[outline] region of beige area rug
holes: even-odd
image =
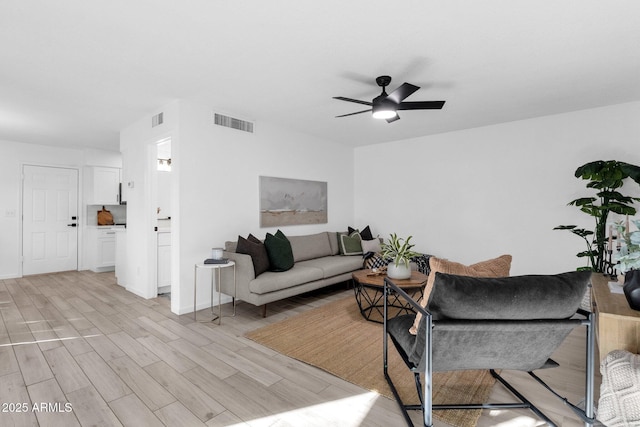
[[[322,369],[347,381],[392,399],[393,395],[383,375],[382,348],[382,324],[366,321],[361,315],[353,296],[305,312],[282,321],[247,333],[246,337],[285,355]],[[487,401],[495,381],[488,371],[457,371],[434,374],[433,403],[478,403]],[[413,376],[389,341],[389,373],[405,403],[419,403]],[[433,412],[433,417],[456,427],[474,427],[482,411],[478,410],[438,410]]]

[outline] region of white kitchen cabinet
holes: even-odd
[[[87,175],[87,204],[96,205],[114,205],[120,203],[120,174],[121,170],[119,168],[105,167],[89,167]]]
[[[108,227],[106,228],[90,228],[88,235],[88,250],[90,261],[90,270],[97,272],[112,271],[115,269],[116,243],[116,231],[113,229]]]
[[[157,232],[157,239],[158,243],[157,250],[157,280],[158,294],[170,292],[171,280],[171,232]]]
[[[116,257],[115,268],[116,283],[121,286],[126,287],[127,280],[126,275],[127,254],[126,247],[126,228],[117,228],[116,231],[116,247],[115,245],[116,252],[115,259]]]

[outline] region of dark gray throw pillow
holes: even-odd
[[[237,244],[236,253],[246,254],[251,256],[256,278],[257,277],[264,272],[269,270],[270,265],[268,255],[265,246],[261,241],[251,234],[246,239],[239,235]]]
[[[294,264],[294,258],[290,242],[282,232],[279,229],[274,235],[267,232],[264,244],[268,255],[270,267],[270,271],[279,272],[286,271],[292,268]]]

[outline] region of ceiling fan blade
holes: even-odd
[[[399,115],[397,114],[393,117],[385,120],[389,123],[391,123],[400,119]]]
[[[372,111],[372,109],[369,109],[365,110],[352,113],[336,116],[335,117],[337,118],[350,116],[363,113]]]
[[[419,87],[408,83],[404,83],[386,97],[391,100],[397,104],[399,104],[405,99],[419,89]]]
[[[442,109],[446,101],[420,101],[416,102],[403,102],[399,104],[397,110],[409,110],[432,109]]]
[[[333,99],[335,99],[350,102],[357,103],[365,105],[372,106],[372,103],[370,102],[357,100],[355,99],[343,97],[333,97]]]

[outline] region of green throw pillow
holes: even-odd
[[[282,232],[279,230],[273,235],[267,232],[264,244],[268,255],[270,267],[270,271],[280,272],[282,271],[286,271],[292,268],[294,264],[293,254],[290,242]]]
[[[340,252],[341,255],[361,255],[363,254],[361,242],[361,237],[359,232],[355,231],[349,235],[343,234],[338,235],[339,240]]]

